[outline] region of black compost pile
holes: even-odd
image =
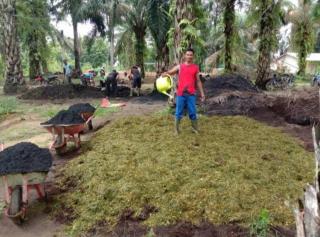
[[[130,88],[127,86],[122,85],[118,85],[117,90],[117,97],[128,97],[130,94]]]
[[[20,96],[20,99],[24,99],[29,100],[29,99],[38,100],[43,100],[47,99],[51,100],[58,99],[62,99],[85,98],[101,98],[103,97],[103,93],[97,88],[92,87],[88,87],[77,84],[72,84],[70,85],[66,85],[44,86],[31,89],[26,92]]]
[[[75,104],[71,106],[70,106],[68,110],[71,111],[75,112],[79,114],[84,113],[94,113],[96,109],[95,108],[95,107],[88,103],[77,103],[79,104]]]
[[[228,92],[230,93],[225,93],[215,97],[208,98],[206,102],[206,113],[209,115],[249,115],[254,112],[260,108],[265,108],[266,106],[263,95],[250,93],[246,92],[241,93],[233,92]]]
[[[85,123],[85,120],[76,112],[68,110],[62,110],[58,113],[52,118],[46,122],[40,124],[43,125],[70,125],[81,124]]]
[[[247,79],[240,75],[234,74],[226,74],[218,77],[207,80],[204,85],[206,96],[207,97],[206,104],[206,113],[210,115],[247,115],[249,114],[258,108],[265,106],[263,100],[263,96],[251,81]]]
[[[14,174],[19,173],[44,172],[48,172],[52,164],[52,157],[48,149],[40,148],[36,144],[25,142],[23,142],[7,148],[0,152],[0,175]]]
[[[253,83],[249,80],[240,75],[234,74],[228,74],[220,76],[219,76],[212,79],[206,81],[205,86],[206,93],[207,97],[210,97],[215,96],[224,92],[237,91],[254,92],[258,92],[258,90]]]

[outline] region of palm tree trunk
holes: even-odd
[[[234,34],[235,14],[235,4],[236,0],[227,0],[225,7],[224,14],[224,23],[225,27],[224,31],[225,37],[225,58],[224,62],[225,64],[225,71],[227,72],[231,72],[232,70],[232,58],[233,42]]]
[[[115,50],[115,46],[114,31],[114,27],[113,27],[109,30],[111,31],[110,34],[110,66],[113,67],[115,63],[115,56],[114,58]]]
[[[297,74],[301,76],[305,75],[306,67],[307,50],[306,45],[305,47],[305,43],[303,40],[300,44],[298,55],[299,55],[299,70]]]
[[[30,80],[33,80],[36,76],[41,74],[41,67],[40,54],[38,50],[37,38],[34,33],[34,35],[29,39],[34,41],[29,42],[29,76]]]
[[[39,49],[40,51],[41,45],[40,40],[39,38],[41,34],[41,31],[40,33],[35,29],[28,35],[29,53],[29,79],[32,80],[36,77],[36,76],[41,74],[41,55]]]
[[[270,4],[270,1],[266,0],[261,0],[261,12],[263,12],[260,21],[260,25],[259,36],[260,40],[259,49],[259,54],[257,68],[257,72],[256,85],[261,89],[266,90],[266,84],[268,81],[270,74],[271,55],[272,49],[272,40],[274,29],[274,24],[272,16],[274,7],[275,7],[274,3]]]
[[[113,0],[112,3],[111,15],[109,19],[109,26],[110,50],[110,63],[111,67],[113,67],[115,62],[115,36],[114,32],[116,16],[116,11],[118,2],[117,0]]]
[[[192,7],[195,2],[195,0],[176,0],[175,12],[174,21],[174,30],[175,28],[174,35],[174,59],[176,64],[179,64],[181,61],[183,53],[186,47],[190,47],[191,46],[191,42],[184,43],[184,45],[182,45],[183,38],[182,31],[180,24],[181,20],[186,19],[190,20],[191,22],[194,18],[193,13],[194,12],[189,9],[193,9]]]
[[[48,66],[47,59],[45,54],[41,53],[41,64],[43,73],[47,74],[49,71]],[[44,34],[41,34],[40,37],[41,44],[44,49],[47,49],[48,47],[46,37]]]
[[[11,93],[16,93],[18,89],[19,84],[23,84],[23,76],[20,58],[20,47],[17,33],[16,14],[16,0],[0,0],[0,8],[3,13],[4,29],[3,29],[5,57],[6,66],[5,75],[5,79],[4,92],[8,94]]]
[[[136,63],[141,69],[141,75],[143,79],[145,76],[144,61],[145,43],[146,27],[141,27],[143,28],[136,29],[135,32],[136,42],[135,47]]]
[[[78,74],[79,74],[81,70],[80,61],[80,48],[79,44],[78,27],[78,23],[73,15],[72,18],[73,31],[74,37],[74,49],[75,65],[75,69],[77,73]]]

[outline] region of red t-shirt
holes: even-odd
[[[179,79],[177,93],[178,96],[182,96],[184,93],[188,93],[189,94],[194,95],[196,91],[196,87],[197,75],[199,73],[199,69],[198,65],[194,64],[180,64],[179,75]]]

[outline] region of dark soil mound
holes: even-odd
[[[95,108],[95,107],[88,103],[78,103],[80,104],[75,104],[71,106],[70,106],[68,110],[71,111],[75,112],[79,114],[84,113],[94,113],[96,109]]]
[[[144,96],[136,97],[135,97],[134,101],[138,103],[154,104],[154,103],[166,101],[168,100],[168,96],[165,95],[156,91],[152,91],[152,92]]]
[[[272,111],[281,116],[289,123],[305,126],[311,125],[313,122],[319,123],[320,121],[319,93],[317,89],[311,88],[311,89],[294,90],[290,94],[286,95],[281,95],[274,98],[270,106],[269,106]]]
[[[19,173],[42,172],[48,172],[52,164],[52,157],[48,149],[40,148],[34,144],[25,142],[23,142],[7,148],[0,152],[0,175]]]
[[[207,97],[212,97],[227,91],[239,91],[254,92],[258,92],[258,90],[251,81],[246,79],[243,77],[239,75],[233,74],[227,74],[229,75],[225,75],[219,76],[210,80],[207,80],[205,84],[205,88]]]
[[[103,97],[103,93],[97,88],[91,87],[87,87],[80,85],[76,84],[78,85],[71,84],[73,85],[65,85],[47,86],[39,87],[28,90],[28,91],[20,96],[21,99],[32,99],[36,100],[49,99],[62,99],[85,98],[101,98]]]
[[[49,120],[46,122],[40,124],[43,125],[66,125],[81,124],[85,123],[84,119],[76,112],[68,110],[61,110],[59,113]]]
[[[240,75],[233,74],[229,74],[220,76],[207,80],[204,85],[207,99],[206,103],[205,108],[206,113],[210,115],[246,115],[260,107],[264,104],[261,98],[263,96],[250,80],[246,79]]]
[[[128,97],[130,94],[130,88],[126,86],[120,85],[118,85],[117,90],[117,97]]]
[[[241,92],[243,93],[235,92],[227,92],[215,97],[208,98],[206,102],[205,110],[208,115],[248,115],[258,109],[258,108],[265,107],[264,96],[260,94],[249,92]]]

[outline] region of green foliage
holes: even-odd
[[[26,71],[26,65],[28,66],[28,73],[31,78],[33,78],[38,74],[42,72],[47,70],[47,59],[50,53],[49,48],[47,45],[47,41],[46,37],[51,34],[51,28],[49,15],[48,10],[48,6],[46,1],[41,0],[37,0],[23,1],[19,0],[17,5],[18,17],[18,30],[24,51],[24,54],[28,53],[28,55],[23,57],[23,62],[25,62],[27,56],[28,58],[28,63],[23,65]]]
[[[58,197],[56,208],[57,213],[64,212],[69,214],[73,221],[68,229],[71,236],[79,236],[101,222],[107,222],[112,228],[124,210],[128,208],[134,211],[135,215],[139,215],[146,204],[156,207],[158,211],[154,213],[143,223],[151,227],[172,224],[180,220],[198,223],[204,220],[217,224],[235,221],[248,226],[252,221],[252,216],[258,216],[261,209],[266,208],[273,217],[271,224],[288,226],[293,224],[294,220],[291,210],[282,204],[287,200],[296,200],[306,183],[313,180],[313,154],[304,150],[296,140],[277,129],[269,127],[246,117],[201,117],[199,121],[201,136],[192,134],[188,120],[182,120],[182,132],[178,139],[173,133],[173,118],[169,116],[154,116],[152,117],[129,117],[115,121],[98,132],[89,143],[84,154],[70,161],[59,172],[63,175],[58,182],[62,189],[67,191]],[[263,214],[263,223],[267,222]]]
[[[95,117],[104,117],[109,114],[117,112],[120,110],[118,107],[104,108],[98,107],[95,112],[95,114],[94,112]]]
[[[116,53],[121,64],[126,69],[131,67],[136,60],[135,57],[135,49],[134,47],[135,43],[135,39],[133,33],[130,28],[129,26],[124,26],[126,27],[122,33],[120,38],[117,43],[116,48]]]
[[[267,209],[262,209],[258,217],[250,226],[250,235],[256,237],[267,237],[269,226],[271,222],[270,215]]]
[[[200,29],[206,29],[202,26],[207,22],[207,17],[203,8],[203,6],[200,1],[197,0],[185,6],[189,9],[179,9],[179,11],[183,12],[188,14],[188,19],[186,15],[179,16],[175,16],[177,12],[177,8],[182,7],[177,5],[179,3],[175,0],[171,0],[169,12],[172,18],[183,17],[179,21],[177,26],[173,26],[168,32],[168,38],[169,36],[168,45],[170,47],[176,47],[174,44],[175,34],[177,34],[176,30],[180,31],[181,35],[181,40],[180,38],[179,46],[174,50],[181,55],[187,48],[191,46],[194,48],[202,49],[205,45],[205,41],[203,39]],[[200,60],[197,58],[196,56],[196,60]]]
[[[107,45],[104,39],[100,37],[94,40],[93,45],[89,45],[89,41],[86,37],[84,41],[85,51],[82,55],[81,59],[82,63],[90,63],[94,69],[102,66],[106,64],[108,59],[108,50]]]
[[[0,99],[0,116],[3,115],[7,115],[11,113],[15,112],[15,111],[17,107],[17,102],[15,97],[3,97],[1,98]]]

